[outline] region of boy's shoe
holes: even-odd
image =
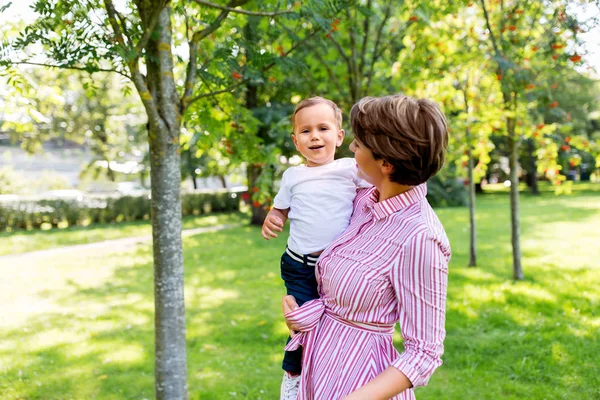
[[[288,372],[284,372],[284,375],[281,387],[280,400],[296,400],[298,395],[301,375],[291,376]]]

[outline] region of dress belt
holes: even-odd
[[[290,312],[285,314],[286,319],[293,325],[298,327],[299,331],[290,341],[285,348],[286,351],[292,351],[298,349],[300,345],[304,348],[302,362],[303,368],[303,372],[301,376],[300,390],[297,400],[310,400],[309,392],[310,376],[310,368],[308,368],[312,363],[313,353],[312,349],[314,345],[322,318],[329,318],[354,329],[382,335],[389,335],[393,334],[394,328],[394,324],[378,324],[357,322],[344,319],[327,309],[320,298],[306,302],[300,307]]]
[[[339,316],[328,310],[324,311],[324,316],[332,319],[340,323],[355,329],[372,333],[387,335],[393,334],[395,324],[383,324],[367,323],[352,321],[342,318]]]

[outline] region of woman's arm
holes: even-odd
[[[394,367],[390,366],[368,383],[344,398],[344,400],[387,400],[413,386],[410,381],[401,371]]]

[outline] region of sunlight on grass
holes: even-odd
[[[451,281],[455,276],[460,275],[467,279],[471,281],[489,281],[495,279],[496,277],[494,274],[484,271],[478,268],[471,268],[467,269],[463,269],[452,271],[449,277]]]
[[[554,342],[556,343],[552,343],[552,356],[553,360],[560,364],[567,364],[574,361],[569,355],[567,351],[564,346],[560,343]]]
[[[540,302],[553,303],[557,303],[557,299],[556,295],[543,288],[534,286],[528,283],[523,283],[525,284],[516,285],[510,288],[510,294],[518,296],[527,298],[533,301]]]
[[[108,355],[101,361],[105,364],[112,363],[128,365],[129,364],[135,364],[145,360],[145,349],[140,344],[132,343],[126,345],[118,341],[104,343],[102,347],[97,347],[94,349]],[[80,356],[83,354],[78,354],[75,350],[69,353],[75,356]]]
[[[27,340],[22,342],[27,348],[33,351],[38,351],[54,347],[58,345],[66,345],[84,342],[85,340],[89,339],[89,334],[85,332],[69,330],[55,327],[50,327],[48,328],[31,334]],[[74,345],[71,349],[76,349]],[[24,333],[28,333],[28,331],[24,331]]]
[[[211,289],[204,287],[194,289],[191,288],[186,292],[189,293],[188,300],[189,302],[193,302],[199,304],[199,309],[210,309],[215,308],[221,305],[226,301],[235,299],[239,297],[239,293],[237,290],[217,289]]]

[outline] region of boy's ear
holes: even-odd
[[[295,147],[296,147],[296,150],[298,150],[298,146],[297,139],[294,133],[293,135],[292,133],[291,137]]]
[[[340,147],[343,142],[344,137],[345,133],[345,132],[342,128],[340,131],[339,129],[336,145],[338,147]]]

